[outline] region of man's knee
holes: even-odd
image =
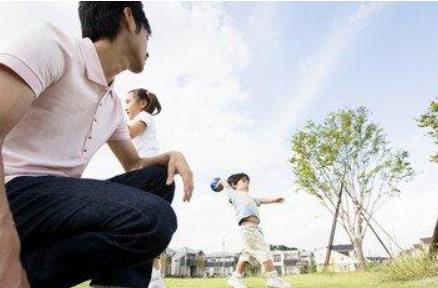
[[[159,247],[158,251],[157,256],[166,248],[170,242],[173,235],[177,229],[177,217],[173,209],[169,203],[162,203],[161,208],[156,215],[156,229],[155,233],[160,247]]]
[[[141,255],[157,257],[167,247],[170,242],[173,235],[177,228],[177,218],[175,212],[169,203],[158,197],[150,195],[149,199],[145,200],[145,204],[139,201],[132,210],[132,221],[125,225],[130,228],[125,230],[125,238],[132,247],[128,247]]]
[[[176,184],[172,183],[169,185],[166,184],[168,175],[167,170],[167,168],[162,166],[151,166],[141,169],[142,172],[146,174],[153,179],[153,186],[158,188],[160,190],[158,196],[159,196],[164,199],[169,203],[172,203],[174,197],[175,189],[175,185]]]

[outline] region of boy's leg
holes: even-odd
[[[272,254],[269,246],[264,239],[263,230],[259,227],[251,227],[246,230],[248,235],[247,237],[248,241],[247,245],[249,254],[255,258],[263,266],[267,281],[266,282],[267,287],[274,288],[289,288],[292,286],[278,276],[277,272],[274,268],[272,258]]]
[[[239,273],[239,274],[243,275],[243,274],[245,271],[246,266],[247,262],[242,260],[239,260],[236,266],[236,268],[235,272]]]
[[[235,270],[230,277],[227,282],[228,285],[234,288],[246,288],[246,286],[243,282],[242,280],[245,270],[246,264],[250,259],[251,256],[248,253],[245,249],[245,245],[242,252],[240,256]]]
[[[262,263],[263,267],[265,272],[270,272],[274,271],[273,261],[270,259]]]
[[[166,185],[167,175],[167,171],[164,167],[156,166],[149,167],[130,172],[116,176],[107,180],[108,181],[117,183],[134,188],[140,189],[148,193],[151,193],[165,200],[170,204],[173,200],[175,187],[174,184],[170,185]],[[144,282],[149,283],[152,271],[152,260],[140,265],[115,271],[107,271],[91,281],[93,286],[104,285],[111,287],[111,283],[139,283],[139,285]],[[143,286],[146,288],[147,284]]]
[[[120,269],[144,263],[159,255],[167,246],[176,228],[176,216],[167,201],[138,189],[107,181],[46,176],[48,177],[19,177],[7,183],[6,188],[9,202],[21,241],[22,261],[28,275],[32,287],[57,288],[70,287],[85,280],[95,278],[107,271]],[[127,283],[112,283],[111,286],[132,287],[145,287],[140,285]]]

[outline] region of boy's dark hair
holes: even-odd
[[[161,105],[156,95],[143,88],[138,88],[140,89],[135,89],[129,92],[130,93],[134,93],[134,94],[138,100],[143,100],[147,101],[148,104],[146,106],[143,110],[147,112],[152,115],[156,115],[160,113],[161,111]]]
[[[78,11],[82,29],[82,37],[88,37],[94,42],[98,41],[99,39],[106,38],[113,41],[121,28],[121,20],[123,16],[123,10],[128,7],[132,10],[133,16],[137,25],[137,33],[144,27],[150,35],[151,33],[151,29],[147,18],[143,9],[143,3],[140,1],[119,1],[115,2],[107,1],[80,1]]]
[[[234,174],[228,177],[227,181],[230,186],[234,189],[235,189],[234,186],[237,185],[238,181],[244,178],[245,178],[249,181],[250,181],[250,177],[247,174],[243,173],[236,173],[238,174]]]

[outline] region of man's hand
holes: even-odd
[[[183,202],[187,202],[191,200],[194,185],[193,184],[193,175],[188,164],[187,163],[185,158],[182,153],[178,152],[169,152],[169,159],[167,167],[168,169],[168,177],[166,182],[168,186],[174,182],[174,178],[176,174],[180,174],[182,178],[184,187],[184,191]]]
[[[175,174],[180,174],[182,178],[184,186],[184,192],[183,201],[190,201],[193,190],[193,175],[182,153],[173,151],[149,157],[140,158],[136,149],[131,140],[121,140],[119,141],[108,141],[109,146],[126,171],[132,171],[155,165],[163,166],[168,168],[168,177],[166,183],[169,185],[173,183]]]

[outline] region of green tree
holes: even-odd
[[[436,144],[438,144],[438,99],[435,99],[437,100],[431,102],[429,106],[427,111],[423,114],[421,116],[417,121],[419,126],[427,129],[427,133],[433,138]],[[435,162],[438,162],[438,152],[433,155],[432,154],[431,160]]]
[[[169,255],[163,252],[160,259],[162,269],[164,272],[166,276],[170,275],[171,271],[172,257]]]
[[[427,133],[433,138],[435,143],[438,144],[438,98],[437,100],[432,101],[427,109],[426,113],[422,114],[420,118],[417,120],[420,127],[427,129]],[[436,256],[438,249],[438,220],[437,220],[431,243],[430,252],[431,256]],[[438,162],[438,152],[437,152],[431,156],[431,161]]]
[[[207,262],[205,257],[204,254],[200,254],[202,255],[197,255],[196,258],[197,276],[196,274],[197,278],[198,277],[203,275],[205,271]]]
[[[377,210],[389,199],[400,194],[399,187],[402,181],[406,181],[413,177],[414,172],[408,160],[408,151],[391,151],[382,129],[368,120],[368,110],[363,107],[356,109],[341,110],[330,114],[319,124],[309,120],[303,129],[295,134],[292,139],[292,157],[290,161],[297,181],[297,190],[302,190],[314,196],[330,213],[334,214],[342,181],[344,189],[342,204],[339,211],[340,222],[354,247],[357,258],[365,265],[363,250],[363,240],[367,231],[366,219],[372,217]]]

